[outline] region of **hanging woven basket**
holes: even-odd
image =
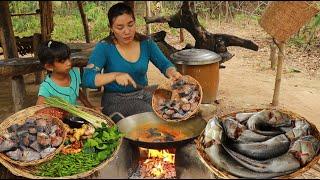
[[[261,19],[259,22],[260,26],[270,35],[278,41],[283,42],[287,41],[292,35],[298,32],[300,28],[308,22],[313,17],[320,11],[315,4],[311,2],[303,1],[279,1],[277,2],[272,2],[268,5],[266,9],[262,15]]]

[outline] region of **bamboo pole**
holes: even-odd
[[[86,43],[90,43],[90,37],[89,32],[88,23],[85,12],[84,13],[82,1],[77,1],[78,7],[81,17],[83,25],[85,35]]]
[[[151,13],[151,1],[146,1],[146,13],[147,17],[151,17],[152,16]],[[151,33],[151,24],[146,24],[146,31],[147,35],[150,35]]]
[[[281,42],[279,45],[277,44],[279,50],[278,53],[277,71],[276,75],[275,84],[274,93],[273,95],[272,106],[278,106],[279,102],[280,83],[281,83],[282,68],[284,57],[284,48],[285,44]]]

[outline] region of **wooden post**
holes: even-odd
[[[1,33],[1,41],[2,47],[4,51],[4,55],[5,59],[12,58],[19,58],[15,39],[13,29],[11,17],[9,10],[9,5],[8,1],[1,1],[0,4],[0,15],[1,19],[0,23]],[[12,95],[14,104],[14,108],[15,112],[18,111],[23,108],[24,99],[26,91],[25,89],[24,80],[22,75],[20,75],[12,78]]]
[[[39,45],[41,42],[41,34],[35,33],[33,37],[32,44],[33,42],[32,48],[33,46],[34,57],[37,58],[38,58],[38,54],[37,50]],[[33,73],[35,74],[35,84],[40,84],[42,81],[44,77],[43,71],[41,71]]]
[[[282,71],[282,66],[284,58],[284,46],[285,44],[281,42],[278,46],[279,52],[278,50],[278,55],[277,70],[275,82],[274,94],[273,95],[272,106],[278,106],[279,102],[279,97],[280,87]]]
[[[41,38],[42,42],[46,41],[51,39],[51,34],[54,28],[53,20],[52,1],[39,1],[40,14],[41,30]],[[43,77],[43,73],[35,73],[35,84],[40,83],[39,81],[40,79],[40,82]]]
[[[180,43],[184,42],[184,33],[183,28],[180,28]]]
[[[90,43],[90,36],[89,32],[88,21],[85,13],[83,9],[83,5],[81,1],[77,1],[79,11],[81,16],[84,29],[85,35],[86,43]],[[83,87],[82,89],[85,96],[88,97],[88,93],[87,88]],[[83,71],[83,67],[80,68],[81,72],[82,73]],[[82,74],[81,75],[82,78]]]
[[[227,0],[225,3],[225,20],[228,24],[229,20],[229,4]]]
[[[88,23],[85,12],[84,13],[82,1],[77,1],[79,12],[80,10],[80,13],[82,21],[85,34],[86,43],[90,43],[90,37],[89,32]]]
[[[277,64],[276,51],[277,47],[276,46],[273,41],[270,45],[270,59],[269,59],[271,63],[271,69],[274,70],[275,68],[276,62]]]
[[[46,41],[50,39],[51,39],[51,34],[54,28],[53,21],[53,20],[52,1],[39,1],[40,12],[41,28],[42,41]]]
[[[146,1],[146,15],[147,17],[151,17],[152,16],[151,13],[151,1]],[[149,35],[151,34],[151,24],[146,24],[146,34]]]

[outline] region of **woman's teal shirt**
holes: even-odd
[[[149,61],[150,61],[165,75],[167,68],[174,66],[164,55],[158,47],[156,43],[151,39],[147,39],[140,42],[140,55],[139,59],[135,62],[130,62],[124,59],[119,52],[114,44],[104,41],[98,42],[89,58],[88,64],[92,64],[95,66],[92,68],[84,68],[84,71],[82,79],[82,85],[86,87],[92,88],[96,88],[95,83],[95,78],[96,74],[101,72],[103,68],[103,73],[118,72],[122,72],[127,73],[133,78],[136,83],[144,86],[148,85],[147,73]],[[115,92],[126,93],[135,91],[134,87],[129,85],[125,86],[118,85],[115,81],[106,85],[105,86],[105,92]]]

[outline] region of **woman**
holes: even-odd
[[[152,91],[139,88],[148,85],[147,73],[149,60],[167,77],[173,80],[178,79],[181,75],[174,66],[163,54],[157,46],[155,42],[146,36],[136,33],[135,18],[133,11],[129,6],[123,3],[118,3],[110,8],[108,14],[110,33],[108,37],[97,44],[91,55],[87,66],[84,70],[83,77],[83,85],[92,88],[104,86],[104,92],[101,103],[103,113],[109,115],[115,112],[119,112],[126,117],[135,114],[145,112],[152,111],[151,103],[152,95]],[[103,68],[103,74],[100,73]]]

